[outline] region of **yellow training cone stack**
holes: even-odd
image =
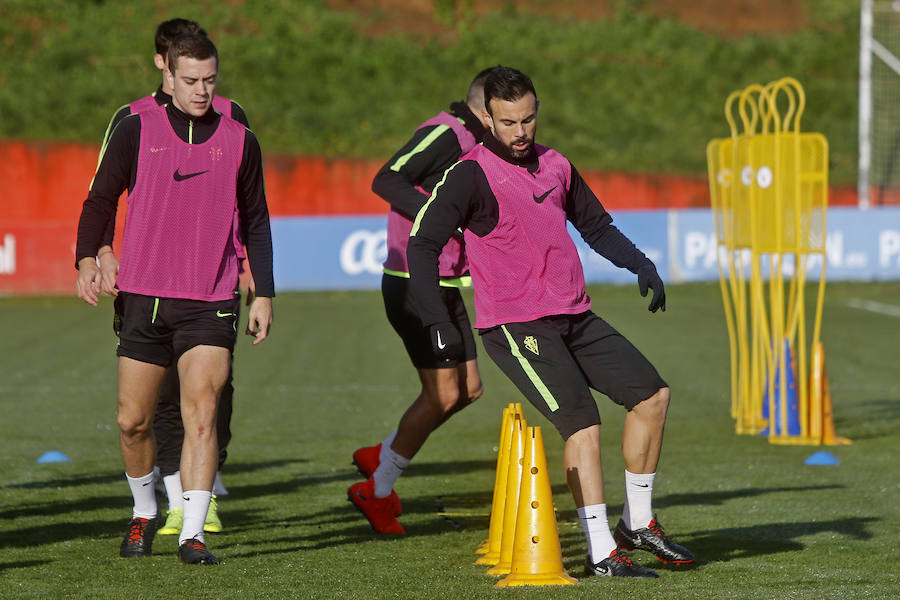
[[[491,575],[505,575],[510,573],[520,487],[524,460],[525,430],[527,426],[523,418],[519,415],[514,415],[509,455],[509,460],[501,536],[500,552],[498,562],[486,572]]]
[[[476,560],[475,564],[495,565],[499,560],[501,537],[505,499],[511,437],[512,437],[513,419],[515,414],[521,414],[521,405],[510,403],[508,407],[503,410],[503,415],[494,486],[488,539],[483,542],[475,552],[483,555]]]
[[[552,493],[540,427],[528,427],[525,438],[525,454],[517,514],[510,574],[495,585],[499,587],[529,585],[570,585],[578,582],[565,572],[562,561],[561,549],[553,504]]]

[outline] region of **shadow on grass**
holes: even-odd
[[[104,484],[121,481],[125,481],[125,476],[123,472],[115,473],[89,474],[43,481],[39,481],[16,484],[12,484],[0,487],[12,489],[39,489],[63,487],[73,487],[85,485]]]
[[[344,546],[373,541],[386,543],[399,537],[379,534],[373,530],[364,516],[349,502],[344,501],[330,508],[307,514],[298,514],[288,520],[258,520],[254,522],[242,522],[238,528],[229,528],[229,533],[264,529],[277,535],[242,542],[241,547],[260,547],[256,549],[241,550],[233,553],[222,553],[227,558],[246,558]],[[416,537],[442,535],[458,530],[475,528],[487,531],[489,521],[490,495],[480,492],[450,496],[440,495],[421,495],[403,501],[403,515],[399,518],[407,532],[406,537]],[[409,519],[414,515],[431,517]],[[291,529],[301,529],[305,531],[293,533]],[[476,510],[467,509],[476,506]]]
[[[815,492],[834,489],[841,489],[846,486],[834,485],[792,486],[757,488],[748,488],[686,494],[670,494],[654,498],[653,503],[654,508],[661,508],[685,505],[712,506],[719,505],[727,501],[738,498],[743,499],[772,493],[791,492]]]
[[[245,473],[274,468],[278,468],[291,465],[304,464],[310,461],[305,458],[297,458],[293,459],[284,459],[256,462],[227,462],[223,470],[224,476],[239,473]]]
[[[315,474],[289,479],[259,484],[243,485],[228,484],[229,494],[235,498],[243,499],[276,495],[291,493],[303,488],[318,485],[322,485],[344,481],[349,482],[360,480],[360,475],[346,470],[325,474]]]
[[[81,538],[101,538],[124,535],[129,519],[121,518],[113,520],[99,520],[85,521],[73,523],[68,521],[17,529],[0,533],[0,548],[26,548],[50,544]]]
[[[89,484],[104,484],[103,495],[84,495],[84,489],[76,493],[82,497],[69,500],[54,499],[39,503],[23,502],[18,506],[0,511],[0,519],[12,521],[18,518],[43,517],[63,522],[8,529],[0,532],[0,547],[30,547],[87,537],[117,537],[124,534],[130,513],[131,499],[123,472],[109,474],[91,474],[60,478],[51,481],[27,483],[8,487],[37,489],[48,488],[73,488]],[[276,468],[288,465],[307,462],[307,459],[285,459],[281,460],[229,465],[229,469],[239,473]],[[114,520],[81,521],[64,516],[111,510],[121,510],[122,517]],[[278,493],[318,482],[314,479],[268,484]],[[246,516],[252,523],[253,513],[249,511],[235,516]],[[158,497],[161,507],[165,507],[165,499]],[[234,486],[234,490],[240,490],[241,486]],[[115,488],[115,495],[108,494]]]
[[[363,479],[357,471],[343,467],[339,469],[322,473],[305,474],[297,478],[258,484],[244,485],[229,484],[228,487],[231,494],[240,499],[289,493],[311,486],[343,482],[352,483]],[[411,467],[403,474],[404,480],[420,476],[427,476],[432,477],[444,475],[453,475],[489,469],[494,470],[496,466],[496,461],[459,461],[457,462],[440,462],[422,463]],[[491,503],[492,491],[478,496],[479,503]],[[233,468],[229,463],[226,474],[236,469],[241,469],[245,465],[237,465]],[[288,462],[303,462],[301,461],[284,461]]]
[[[695,532],[691,534],[680,535],[673,540],[689,548],[697,557],[696,563],[689,568],[711,562],[723,562],[757,556],[769,555],[802,550],[807,547],[796,538],[828,532],[860,540],[868,540],[873,536],[866,527],[879,519],[871,517],[815,521],[782,522]],[[566,569],[572,569],[580,566],[584,559],[585,544],[583,535],[569,528],[565,533],[561,532],[560,538]],[[685,566],[670,565],[655,560],[650,553],[637,551],[631,554],[638,563],[649,564],[648,560],[653,562],[652,568],[656,570],[685,570]]]
[[[106,484],[120,482],[125,482],[125,476],[123,471],[108,473],[86,474],[59,478],[43,481],[36,481],[0,486],[0,489],[30,489],[69,488],[88,485]],[[225,470],[226,474],[252,472],[266,469],[275,468],[296,464],[307,463],[309,459],[283,459],[254,463],[228,463]]]
[[[874,517],[860,517],[818,521],[783,522],[696,532],[683,538],[683,543],[694,551],[698,557],[705,557],[704,562],[724,561],[805,549],[805,545],[795,539],[802,537],[828,532],[852,538],[856,540],[868,540],[873,536],[867,529],[868,525],[879,520]]]
[[[880,398],[861,401],[855,411],[856,415],[838,407],[838,411],[835,415],[835,428],[838,435],[845,435],[855,441],[870,440],[893,439],[896,435],[897,422],[900,418],[900,403],[897,398]],[[857,420],[858,415],[865,415],[865,423]]]
[[[404,473],[403,478],[420,476],[421,475],[429,476],[452,475],[476,472],[481,471],[492,473],[496,472],[496,459],[494,460],[474,460],[464,461],[430,462],[412,463]]]
[[[110,496],[96,496],[67,501],[55,501],[36,504],[26,504],[20,507],[0,511],[0,519],[11,519],[22,517],[60,516],[71,513],[79,513],[120,507],[124,510],[131,505],[127,485],[120,495]]]
[[[31,560],[29,561],[7,562],[0,562],[0,574],[8,570],[33,567],[49,564],[52,561],[42,560]]]

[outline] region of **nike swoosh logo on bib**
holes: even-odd
[[[536,203],[541,204],[551,192],[555,190],[558,186],[554,186],[554,187],[548,190],[541,195],[536,197],[533,193],[533,198]]]
[[[185,174],[180,174],[177,168],[173,175],[173,179],[180,182],[188,179],[208,172],[208,170],[197,172]]]

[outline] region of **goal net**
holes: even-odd
[[[889,205],[900,205],[900,0],[863,0],[861,8],[860,83],[860,128],[859,199],[861,207]]]

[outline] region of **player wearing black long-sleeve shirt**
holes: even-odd
[[[410,280],[424,326],[449,321],[448,316],[435,294],[435,288],[431,284],[436,278],[435,248],[439,248],[440,240],[451,237],[462,227],[482,238],[490,234],[498,224],[500,207],[483,170],[476,161],[465,160],[452,167],[452,176],[446,177],[440,188],[440,199],[429,206],[427,219],[423,219],[409,245],[416,245],[416,251],[409,252],[410,270],[418,275]],[[637,273],[641,267],[652,264],[619,229],[612,224],[612,219],[573,165],[569,164],[571,171],[571,181],[565,193],[565,216],[573,224],[591,248],[617,266]],[[491,135],[485,135],[483,146],[511,164],[533,173],[539,167],[537,154],[532,151],[521,159],[514,158],[503,144]]]
[[[406,248],[415,216],[449,167],[480,141],[486,130],[481,116],[483,107],[483,83],[489,69],[478,74],[470,85],[466,101],[450,104],[450,112],[442,112],[422,124],[407,143],[381,168],[373,180],[372,189],[390,204],[387,237],[388,255],[384,265],[382,292],[387,317],[404,344],[422,385],[419,395],[402,416],[396,430],[378,445],[360,448],[353,453],[353,461],[368,480],[349,487],[348,497],[367,518],[374,529],[382,533],[403,533],[404,529],[395,517],[400,515],[399,500],[392,488],[396,481],[431,433],[451,416],[481,396],[482,386],[476,358],[476,344],[459,287],[469,281],[463,240],[459,236],[440,247],[440,287],[435,299],[462,333],[461,351],[451,357],[437,359],[431,351],[431,343],[422,325],[420,309],[412,303],[406,259]]]
[[[122,556],[149,555],[157,510],[152,490],[154,445],[148,427],[167,365],[178,362],[185,436],[181,475],[184,486],[185,512],[179,544],[179,559],[189,563],[216,564],[216,559],[205,547],[202,528],[210,501],[216,454],[215,416],[218,397],[227,376],[234,339],[238,252],[233,227],[237,217],[257,283],[257,295],[250,307],[248,331],[260,342],[267,338],[272,317],[271,299],[274,295],[271,242],[259,146],[252,132],[210,109],[218,70],[216,47],[203,35],[176,38],[169,50],[167,76],[173,88],[173,104],[126,117],[114,130],[81,213],[77,247],[79,297],[95,305],[99,272],[94,258],[122,190],[129,189],[129,205],[117,302],[121,321],[119,356],[119,420],[122,455],[136,507],[120,552]]]
[[[129,115],[117,126],[110,139],[99,166],[80,218],[76,260],[95,256],[104,239],[109,222],[115,218],[119,196],[124,190],[133,191],[138,167],[138,152],[140,144],[141,122],[137,115]],[[271,264],[271,235],[264,189],[261,150],[255,135],[247,129],[244,139],[243,153],[237,177],[237,198],[242,238],[248,249],[248,257],[256,284],[257,295],[265,297],[275,296]],[[203,144],[215,133],[222,116],[211,110],[198,117],[189,116],[171,103],[164,108],[171,127],[181,140],[191,144]]]
[[[430,124],[418,128],[404,146],[397,151],[380,169],[373,180],[372,190],[396,209],[413,220],[446,169],[453,165],[464,152],[459,139],[446,125]],[[466,102],[452,102],[449,107],[449,114],[458,119],[478,143],[486,131],[483,123]]]
[[[183,492],[179,470],[184,433],[181,416],[180,397],[180,384],[176,369],[170,367],[163,385],[153,422],[153,431],[157,447],[156,464],[169,504],[165,523],[157,532],[161,535],[171,535],[180,533],[183,519]],[[228,493],[221,480],[220,473],[227,459],[229,445],[232,436],[230,427],[233,410],[233,367],[221,393],[217,415],[218,463],[213,495],[203,530],[211,532],[221,532],[223,527],[218,508],[218,497]],[[152,94],[120,107],[111,118],[102,142],[100,157],[105,153],[111,134],[124,118],[134,113],[171,104],[172,98],[167,80],[164,76],[160,85]],[[159,23],[155,37],[156,54],[153,60],[162,73],[166,71],[168,46],[178,36],[197,33],[207,35],[197,22],[176,18]],[[101,272],[101,293],[116,295],[115,281],[120,266],[112,247],[115,220],[111,219],[106,231],[103,244],[98,251],[98,262]],[[213,109],[249,128],[249,122],[243,108],[236,102],[218,95],[213,98]],[[249,282],[248,302],[253,299],[253,278]],[[240,302],[236,316],[240,319]]]
[[[411,288],[416,305],[422,307],[423,324],[444,344],[433,344],[436,356],[455,351],[460,337],[438,300],[437,257],[443,244],[462,227],[475,291],[476,325],[489,355],[530,401],[556,427],[565,442],[564,460],[567,479],[587,538],[586,574],[607,576],[657,577],[656,573],[631,561],[622,551],[640,548],[669,563],[693,563],[693,553],[668,539],[651,509],[651,496],[669,401],[669,388],[650,362],[622,335],[591,311],[579,258],[565,224],[572,221],[591,248],[617,265],[637,274],[642,295],[653,289],[649,310],[665,309],[664,285],[653,263],[612,224],[612,219],[568,160],[551,148],[535,145],[538,103],[532,81],[521,72],[503,66],[486,78],[484,93],[490,131],[482,143],[449,170],[417,217],[408,248]],[[590,389],[596,389],[627,409],[622,444],[625,465],[626,499],[624,513],[612,536],[607,519],[599,445],[600,417]]]
[[[177,534],[181,530],[183,505],[179,468],[184,434],[180,409],[180,384],[176,369],[170,367],[163,385],[153,423],[154,436],[157,446],[156,464],[163,481],[169,503],[166,521],[157,533],[163,535]],[[217,428],[219,449],[216,479],[216,494],[228,493],[221,482],[220,473],[227,459],[227,450],[231,437],[230,423],[233,412],[233,371],[229,371],[229,375],[221,395],[217,415]],[[104,235],[104,241],[98,253],[102,271],[105,267],[108,274],[103,277],[102,291],[115,294],[114,279],[118,269],[118,263],[111,247],[115,218],[109,222]],[[132,103],[119,109],[111,120],[103,144],[101,156],[116,148],[109,149],[109,136],[125,118],[132,115]],[[222,530],[222,522],[218,512],[218,499],[214,494],[204,530],[218,532]],[[160,86],[152,95],[153,102],[161,109],[172,104],[171,96]],[[246,114],[236,102],[228,100],[229,112],[235,120],[248,127]],[[194,133],[195,143],[202,143],[201,135],[204,128],[201,123]]]
[[[101,148],[101,157],[111,134],[119,123],[126,117],[133,114],[133,102],[122,106],[115,112],[111,118],[104,136]],[[246,127],[250,127],[249,121],[243,108],[240,104],[233,100],[227,100],[228,108],[227,113],[225,110],[219,111],[224,115],[237,121]],[[165,91],[164,87],[162,84],[150,95],[157,106],[163,106],[171,103],[172,99],[171,94]],[[216,107],[216,99],[222,100],[222,96],[217,96],[214,100],[214,110]]]

